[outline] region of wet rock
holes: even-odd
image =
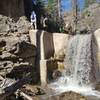
[[[100,91],[100,82],[98,82],[95,87],[96,90]]]
[[[71,92],[66,92],[58,95],[54,95],[54,93],[52,96],[46,95],[41,96],[39,100],[90,100],[86,98],[88,97],[86,97],[81,95],[81,94],[70,91]]]
[[[67,92],[60,95],[59,98],[62,100],[87,100],[85,97],[80,94],[73,92],[69,91],[71,92]]]
[[[59,70],[58,70],[56,70],[54,71],[52,76],[54,80],[56,80],[63,75],[62,74]]]

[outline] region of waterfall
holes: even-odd
[[[77,35],[70,39],[69,43],[67,47],[66,53],[66,57],[64,63],[65,61],[65,67],[66,73],[64,74],[65,76],[63,77],[67,77],[66,76],[70,78],[70,82],[72,82],[67,84],[71,84],[83,86],[91,85],[92,83],[96,81],[95,74],[95,69],[93,60],[92,41],[92,34],[88,34],[86,35]]]
[[[51,86],[55,88],[55,90],[60,92],[69,91],[73,91],[81,93],[85,92],[84,93],[85,95],[86,91],[88,93],[93,93],[91,94],[96,95],[95,92],[92,91],[97,80],[96,75],[96,70],[98,66],[97,67],[95,60],[96,62],[96,51],[95,53],[96,49],[97,49],[93,40],[93,34],[86,34],[82,35],[78,34],[78,35],[73,36],[69,41],[66,47],[66,56],[64,61],[65,69],[64,69],[62,77],[58,79],[55,83],[51,84]],[[99,94],[100,96],[100,93]]]

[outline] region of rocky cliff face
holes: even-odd
[[[33,66],[34,67],[36,52],[35,53],[36,49],[35,46],[31,45],[30,43],[28,34],[21,34],[15,33],[17,34],[9,34],[9,36],[4,36],[3,33],[0,37],[0,75],[4,76],[7,75],[10,77],[19,78],[24,77],[22,76],[32,70]]]
[[[28,34],[30,27],[31,27],[30,22],[28,22],[26,17],[25,16],[19,17],[20,18],[16,21],[12,18],[2,15],[0,15],[0,75],[4,76],[6,75],[10,77],[18,78],[22,78],[24,75],[25,74],[31,71],[31,68],[32,70],[34,66],[35,56],[36,52],[35,54],[36,49],[34,45],[31,45]]]
[[[24,75],[25,74],[31,71],[33,71],[34,67],[36,52],[36,48],[35,46],[31,44],[29,35],[29,31],[31,27],[29,20],[28,22],[26,15],[25,17],[25,12],[27,9],[25,0],[2,0],[4,1],[0,2],[0,75],[4,76],[7,75],[7,77],[22,78]],[[29,0],[29,5],[30,3],[30,1],[32,0]],[[30,10],[31,9],[27,10],[30,11]],[[26,10],[25,8],[26,6]],[[28,3],[28,0],[27,1]]]

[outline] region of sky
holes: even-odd
[[[71,0],[62,0],[62,7],[63,11],[70,11],[72,6],[71,5]],[[78,3],[81,11],[84,7],[84,0],[78,0]]]
[[[71,0],[61,0],[62,2],[61,3],[63,11],[70,11],[71,9]],[[79,5],[82,10],[84,6],[84,0],[78,0]],[[31,0],[34,2],[36,0]]]

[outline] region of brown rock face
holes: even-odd
[[[9,0],[11,1],[7,0],[2,0],[4,1],[0,2],[0,14],[2,14],[6,16],[15,17],[19,17],[24,15],[24,1],[22,0]]]

